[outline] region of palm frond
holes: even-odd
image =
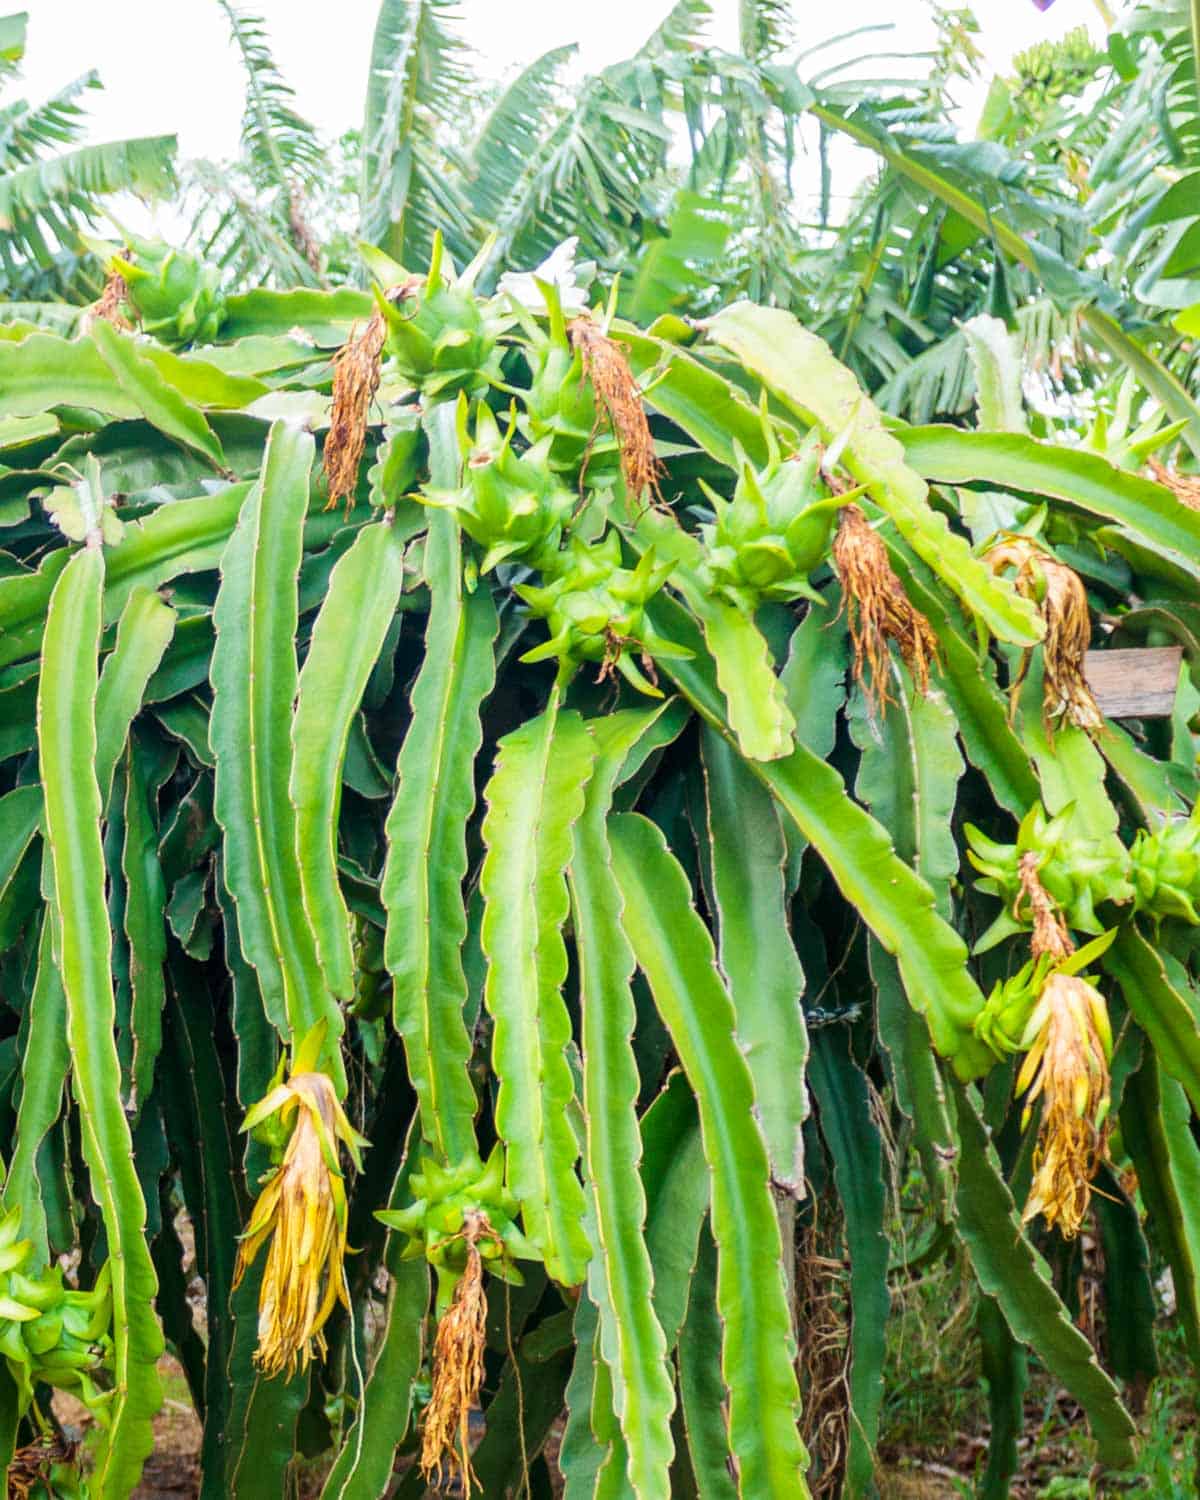
[[[18,72],[25,50],[27,23],[27,14],[22,12],[0,16],[0,79],[13,76]]]
[[[240,52],[247,75],[247,95],[242,127],[242,140],[246,158],[259,188],[274,186],[290,193],[303,179],[320,170],[323,155],[321,142],[312,124],[296,111],[294,91],[279,72],[271,52],[265,21],[258,16],[238,10],[229,0],[217,0],[227,18],[233,39]]]
[[[472,203],[481,220],[487,224],[498,223],[503,217],[510,196],[529,162],[562,113],[560,80],[563,67],[577,49],[573,44],[550,50],[524,69],[501,93],[485,119],[468,163]]]
[[[653,59],[698,48],[703,42],[706,30],[712,15],[711,0],[678,0],[668,14],[639,50],[639,57]]]
[[[12,275],[19,259],[29,258],[45,265],[58,247],[70,245],[79,222],[94,222],[97,212],[96,197],[127,190],[148,198],[163,194],[173,182],[174,135],[140,138],[83,147],[0,174],[0,254],[8,277]]]
[[[0,162],[7,168],[36,161],[46,150],[73,143],[80,136],[85,110],[78,101],[85,90],[101,88],[98,74],[93,70],[80,76],[41,104],[33,105],[22,99],[0,110]]]
[[[795,16],[790,0],[739,0],[738,11],[739,44],[742,55],[754,61],[763,61],[786,49],[792,43]]]
[[[449,0],[382,0],[373,40],[363,121],[360,226],[362,239],[381,246],[401,264],[417,266],[428,256],[434,232],[440,228],[454,257],[467,258],[476,223],[468,200],[452,176],[453,156],[439,139],[438,125],[461,124],[463,105],[472,92],[472,78],[465,64],[466,48],[449,27],[457,12]]]

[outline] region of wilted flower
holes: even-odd
[[[1046,629],[1043,645],[1044,680],[1043,693],[1043,718],[1048,734],[1061,719],[1094,735],[1104,728],[1104,718],[1084,677],[1084,660],[1091,640],[1091,623],[1086,590],[1079,575],[1025,536],[1005,536],[989,549],[986,556],[993,573],[1014,567],[1017,592],[1038,604]],[[1032,658],[1032,650],[1025,651],[1009,696],[1014,713],[1018,694]]]
[[[356,1168],[361,1168],[359,1151],[369,1143],[354,1130],[339,1102],[331,1078],[316,1069],[326,1028],[314,1027],[296,1052],[287,1083],[280,1082],[248,1111],[242,1129],[291,1127],[279,1166],[267,1176],[239,1248],[233,1283],[236,1287],[264,1244],[271,1240],[259,1296],[258,1345],[254,1360],[268,1377],[308,1365],[314,1350],[326,1352],[322,1329],[338,1300],[349,1306],[343,1261],[347,1252],[347,1202],[339,1158],[339,1141],[347,1146]]]
[[[376,311],[361,330],[355,329],[334,357],[331,423],[323,448],[323,468],[329,492],[328,509],[345,497],[352,506],[366,437],[369,405],[379,385],[382,351],[386,335],[386,325],[382,314]]]
[[[1105,1002],[1097,989],[1082,976],[1057,970],[1047,977],[1022,1041],[1029,1050],[1017,1078],[1016,1091],[1026,1093],[1022,1125],[1027,1124],[1034,1104],[1041,1099],[1041,1115],[1033,1161],[1034,1179],[1022,1217],[1025,1223],[1042,1213],[1049,1228],[1058,1227],[1067,1239],[1077,1235],[1090,1202],[1090,1182],[1105,1152],[1112,1038]]]
[[[926,618],[910,603],[888,559],[886,547],[858,506],[850,503],[842,510],[832,556],[842,585],[852,645],[854,678],[862,686],[871,712],[881,711],[890,700],[889,682],[890,664],[887,641],[894,641],[920,692],[928,691],[930,663],[936,660],[937,640]]]
[[[487,1302],[483,1287],[483,1266],[477,1243],[482,1237],[494,1237],[485,1214],[469,1212],[462,1232],[466,1249],[466,1267],[454,1291],[453,1300],[437,1326],[433,1352],[433,1387],[424,1422],[420,1463],[422,1474],[429,1480],[439,1473],[444,1460],[458,1473],[465,1496],[470,1496],[475,1477],[469,1457],[469,1418],[478,1400],[484,1372],[483,1356],[486,1340]]]
[[[436,1271],[438,1323],[433,1350],[433,1389],[424,1420],[420,1466],[427,1479],[441,1472],[443,1461],[458,1474],[467,1497],[475,1478],[469,1461],[469,1415],[478,1401],[486,1336],[486,1298],[483,1283],[484,1269],[518,1286],[523,1281],[516,1259],[539,1260],[540,1255],[515,1224],[519,1204],[504,1182],[504,1151],[497,1145],[485,1166],[473,1150],[453,1166],[444,1166],[427,1157],[408,1182],[415,1199],[406,1209],[378,1211],[376,1218],[409,1238],[401,1259],[425,1257]]]
[[[622,474],[630,500],[636,504],[649,492],[651,500],[661,499],[659,484],[661,465],[656,454],[640,390],[625,352],[591,316],[585,314],[572,320],[567,329],[571,345],[581,355],[583,368],[597,399],[607,416],[618,444]]]

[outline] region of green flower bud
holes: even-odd
[[[524,411],[520,423],[521,431],[532,444],[549,437],[548,462],[553,469],[574,473],[583,467],[589,488],[606,488],[615,483],[620,471],[620,446],[597,404],[594,387],[585,370],[581,350],[571,346],[557,288],[539,282],[547,305],[549,326],[548,334],[531,318],[521,319],[529,338],[524,350],[531,369],[531,384],[524,396]]]
[[[438,1316],[444,1313],[467,1263],[468,1240],[465,1228],[469,1216],[486,1220],[487,1230],[476,1240],[481,1257],[489,1262],[489,1270],[499,1278],[520,1284],[522,1278],[514,1260],[541,1260],[540,1251],[523,1235],[515,1223],[519,1210],[518,1202],[505,1185],[503,1148],[497,1146],[485,1164],[473,1152],[449,1170],[427,1157],[408,1180],[415,1201],[405,1209],[378,1211],[376,1218],[409,1238],[402,1255],[406,1260],[423,1254],[438,1275]]]
[[[65,1287],[61,1268],[53,1265],[34,1275],[32,1264],[33,1242],[19,1238],[19,1210],[13,1208],[0,1221],[0,1353],[17,1388],[18,1411],[24,1413],[32,1402],[35,1387],[40,1383],[72,1390],[104,1422],[110,1393],[100,1391],[93,1378],[111,1372],[113,1346],[109,1330],[112,1318],[111,1279],[107,1263],[92,1290],[82,1291]]]
[[[1015,974],[995,986],[973,1024],[973,1032],[1000,1058],[1021,1050],[1023,1036],[1033,1013],[1050,961],[1044,956],[1037,961],[1029,961]]]
[[[751,613],[764,600],[790,601],[800,597],[816,598],[807,576],[826,559],[838,511],[854,494],[831,496],[818,481],[820,451],[817,433],[811,432],[797,453],[785,459],[780,454],[771,424],[764,411],[763,424],[770,452],[767,467],[757,472],[740,449],[736,450],[739,476],[731,503],[703,485],[716,513],[716,523],[701,527],[707,554],[705,569],[712,588],[738,607]]]
[[[166,343],[211,342],[226,318],[226,303],[218,268],[163,243],[126,236],[132,259],[119,254],[112,256],[107,269],[118,272],[126,282],[128,301],[143,330]]]
[[[458,418],[459,447],[464,460],[462,485],[456,490],[425,489],[416,496],[424,503],[454,510],[462,529],[485,550],[480,570],[484,574],[506,559],[519,557],[533,561],[556,548],[564,526],[577,504],[577,495],[563,485],[548,465],[549,438],[544,439],[520,456],[514,451],[515,415],[502,435],[492,411],[482,401],[477,405],[474,435],[468,431],[468,405],[465,395],[459,397]]]
[[[636,652],[645,661],[658,657],[688,657],[692,652],[654,634],[645,623],[644,605],[660,589],[673,568],[673,563],[657,564],[651,548],[633,569],[622,568],[619,535],[612,530],[591,546],[573,537],[569,549],[554,562],[558,575],[544,586],[518,586],[516,590],[535,614],[547,620],[551,639],[527,651],[520,659],[526,663],[558,658],[564,669],[584,661],[601,662],[605,668],[619,671],[637,689],[654,697],[662,694],[634,663],[631,655]]]
[[[1181,919],[1193,925],[1200,924],[1195,902],[1200,899],[1200,824],[1190,819],[1167,823],[1152,833],[1145,830],[1138,832],[1130,852],[1135,909],[1149,914],[1157,921],[1170,917]]]
[[[1031,912],[1021,904],[1020,866],[1023,855],[1034,852],[1039,880],[1063,916],[1068,927],[1094,935],[1104,930],[1095,908],[1105,901],[1128,902],[1134,893],[1129,880],[1129,853],[1114,840],[1100,841],[1071,832],[1071,807],[1051,819],[1037,802],[1022,820],[1015,845],[999,845],[972,825],[966,825],[969,860],[984,878],[976,882],[978,890],[1000,897],[1005,906],[1001,914],[976,945],[975,952],[984,952],[1007,936],[1031,928]]]
[[[386,350],[400,376],[414,384],[427,399],[444,398],[462,392],[475,397],[500,380],[500,358],[496,341],[506,322],[474,295],[472,270],[455,280],[443,276],[443,247],[440,235],[436,236],[429,270],[425,278],[413,277],[378,298],[388,326]]]

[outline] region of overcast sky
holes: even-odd
[[[217,0],[22,0],[31,13],[22,92],[39,100],[90,68],[98,69],[105,89],[88,95],[90,141],[174,132],[183,156],[230,157],[236,153],[245,81]],[[553,46],[575,41],[582,69],[592,70],[629,55],[670,9],[670,0],[460,0],[461,31],[477,52],[483,74],[503,78]],[[241,9],[265,16],[277,62],[295,90],[299,110],[330,136],[358,125],[378,0],[240,0]],[[853,27],[891,22],[893,31],[847,45],[841,54],[867,48],[913,50],[928,44],[934,34],[925,0],[794,0],[804,46]],[[1044,14],[1029,0],[974,0],[989,72],[1006,70],[1014,52],[1083,24],[1102,35],[1094,0],[1059,0]],[[713,0],[712,39],[722,46],[735,44],[737,0]],[[856,149],[844,143],[834,164],[837,183],[844,191],[870,165],[864,153],[857,169],[846,165]],[[964,125],[973,128],[986,84],[962,97]]]
[[[24,75],[26,93],[39,98],[91,67],[98,68],[106,91],[91,96],[92,139],[130,134],[177,133],[183,154],[220,157],[236,151],[244,81],[216,0],[23,0],[31,15]],[[266,17],[278,63],[296,91],[301,112],[333,134],[358,123],[377,0],[243,0],[243,8]],[[462,32],[481,55],[482,70],[499,77],[554,45],[577,41],[583,66],[591,70],[629,54],[670,8],[668,0],[462,0]],[[1014,51],[1080,24],[1099,25],[1092,0],[1060,0],[1042,15],[1029,0],[976,0],[974,8],[984,29],[982,41],[991,67],[1004,70]],[[896,28],[886,45],[913,48],[928,42],[931,32],[925,0],[840,0],[835,4],[795,0],[806,41],[868,23],[892,22]],[[714,0],[713,34],[718,43],[733,44],[737,0]]]

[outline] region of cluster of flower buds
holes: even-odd
[[[1022,821],[1015,845],[999,845],[971,824],[966,827],[971,862],[984,877],[976,883],[979,890],[1000,897],[1004,905],[1000,915],[976,945],[976,952],[983,952],[1011,934],[1031,928],[1034,914],[1023,902],[1027,887],[1022,879],[1023,858],[1030,853],[1041,884],[1060,911],[1068,927],[1094,935],[1103,929],[1095,908],[1104,901],[1127,903],[1134,893],[1128,877],[1128,855],[1113,841],[1103,843],[1071,832],[1071,808],[1049,819],[1040,803],[1035,803]]]
[[[1157,921],[1167,918],[1179,918],[1193,925],[1200,924],[1196,903],[1200,898],[1200,824],[1194,818],[1167,823],[1153,832],[1142,830],[1138,833],[1130,851],[1130,870],[1134,891],[1135,908],[1150,915]]]
[[[35,1276],[30,1265],[33,1249],[32,1241],[20,1238],[20,1209],[13,1207],[0,1220],[0,1352],[17,1387],[19,1410],[27,1411],[33,1400],[35,1387],[41,1384],[72,1391],[103,1425],[107,1420],[107,1408],[113,1393],[97,1384],[97,1377],[111,1371],[113,1348],[110,1332],[113,1305],[107,1262],[90,1291],[75,1290],[64,1285],[62,1269],[53,1265]]]
[[[463,459],[462,484],[453,490],[424,487],[416,497],[424,503],[453,510],[463,530],[485,550],[480,570],[484,574],[505,560],[518,558],[534,565],[557,548],[564,528],[579,500],[575,493],[565,487],[548,463],[549,436],[519,455],[513,446],[518,426],[514,412],[503,433],[489,407],[482,401],[477,404],[473,434],[470,430],[468,401],[464,393],[459,399],[457,418],[460,453]]]
[[[547,571],[550,581],[540,586],[526,585],[515,588],[534,614],[547,620],[551,639],[527,651],[520,659],[526,663],[558,658],[564,670],[585,661],[602,663],[602,675],[616,670],[638,690],[653,697],[662,694],[636,663],[635,654],[653,675],[653,660],[661,657],[687,658],[692,652],[655,634],[645,622],[645,604],[659,591],[675,564],[658,564],[651,548],[632,570],[622,567],[620,538],[615,530],[609,530],[602,539],[590,545],[573,536],[568,548],[556,555]]]
[[[821,455],[817,432],[810,433],[796,454],[782,458],[771,423],[764,411],[763,429],[770,454],[765,469],[756,470],[739,447],[735,449],[739,476],[732,501],[726,501],[701,481],[716,514],[716,523],[701,527],[706,550],[705,573],[712,589],[743,610],[752,612],[763,600],[790,601],[801,597],[816,598],[807,578],[827,557],[837,513],[859,490],[832,497],[818,479]]]
[[[124,280],[124,299],[141,329],[165,343],[205,343],[213,340],[226,317],[226,305],[218,268],[165,244],[126,235],[128,253],[110,255],[106,269]]]
[[[428,274],[411,277],[379,294],[379,305],[387,325],[386,349],[398,374],[415,385],[427,400],[443,399],[462,392],[475,396],[500,380],[500,354],[496,340],[508,321],[473,293],[474,265],[456,279],[448,269],[440,235],[436,235]]]
[[[409,1238],[401,1258],[412,1259],[424,1256],[438,1273],[438,1316],[448,1311],[457,1283],[466,1271],[471,1252],[476,1248],[485,1268],[500,1279],[519,1285],[524,1281],[516,1260],[537,1261],[542,1257],[517,1226],[518,1202],[505,1186],[503,1150],[497,1145],[485,1165],[473,1151],[452,1167],[443,1167],[427,1156],[409,1180],[414,1201],[407,1209],[378,1211],[376,1218]]]

